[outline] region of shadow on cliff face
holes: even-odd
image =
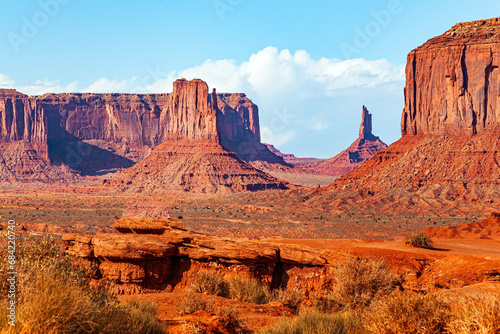
[[[49,156],[52,164],[56,165],[60,165],[64,164],[79,172],[83,176],[96,176],[108,174],[124,168],[128,168],[136,164],[132,160],[96,146],[85,142],[75,137],[73,141],[49,141]]]
[[[95,176],[104,175],[121,169],[130,167],[134,165],[133,161],[113,152],[88,143],[79,138],[67,131],[64,125],[66,122],[57,110],[46,110],[49,154],[50,162],[54,165],[66,165],[78,172],[83,176]],[[90,128],[85,137],[90,138],[95,137]]]

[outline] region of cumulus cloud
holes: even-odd
[[[14,80],[12,80],[9,76],[1,74],[0,75],[0,88],[12,88],[14,85]]]
[[[118,92],[129,93],[134,91],[138,86],[136,82],[137,77],[129,79],[125,79],[120,81],[116,80],[111,80],[105,77],[101,77],[95,81],[90,85],[86,88],[82,90],[82,92],[97,93],[109,93]]]
[[[350,131],[357,135],[361,106],[375,100],[389,108],[393,108],[392,101],[401,94],[404,81],[404,66],[394,64],[384,59],[372,61],[360,58],[344,60],[329,58],[313,59],[309,53],[303,50],[299,50],[293,53],[286,49],[280,51],[275,47],[270,46],[250,56],[248,60],[239,64],[232,60],[207,60],[203,64],[177,72],[170,73],[161,85],[155,84],[148,86],[146,90],[158,92],[157,88],[165,89],[166,84],[171,84],[176,78],[183,77],[187,79],[200,78],[208,82],[209,86],[216,87],[219,92],[244,92],[259,106],[261,122],[262,141],[269,141],[282,149],[311,149],[306,144],[311,131],[318,133],[333,131],[338,137]],[[396,139],[398,133],[397,120],[392,126],[388,141]],[[389,110],[381,110],[377,112],[398,114],[400,108]],[[331,156],[337,150],[341,150],[339,145],[339,149],[332,148]],[[347,129],[346,124],[350,124],[353,129]]]
[[[13,79],[6,75],[0,73],[0,88],[6,88],[15,89],[22,93],[30,95],[42,95],[46,93],[76,92],[78,88],[78,82],[73,82],[66,85],[62,85],[57,81],[51,81],[46,79],[40,80],[36,80],[35,82],[25,85],[21,85],[17,84]]]
[[[32,84],[21,86],[16,86],[17,90],[25,94],[32,95],[42,95],[46,93],[78,92],[78,82],[73,82],[66,85],[62,85],[57,81],[50,81],[45,79],[43,80],[38,80]]]

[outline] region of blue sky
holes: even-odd
[[[407,53],[430,38],[442,34],[457,22],[483,19],[500,16],[500,4],[496,1],[440,1],[416,0],[352,1],[238,0],[141,0],[39,0],[0,0],[0,50],[0,87],[12,87],[29,94],[70,91],[117,92],[170,92],[172,81],[179,77],[203,79],[220,92],[244,92],[259,105],[263,140],[274,144],[284,152],[300,156],[331,157],[346,147],[357,137],[362,105],[366,105],[374,115],[374,133],[389,144],[400,137],[399,123],[403,104],[404,68]]]

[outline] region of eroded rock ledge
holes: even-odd
[[[332,248],[313,248],[284,240],[268,241],[254,241],[246,239],[233,239],[213,237],[186,230],[181,221],[143,218],[121,218],[116,221],[114,227],[119,233],[88,235],[75,233],[63,235],[66,252],[94,263],[99,267],[96,279],[105,279],[113,282],[113,293],[121,294],[182,290],[189,285],[192,274],[201,271],[210,271],[229,276],[233,275],[254,277],[272,289],[281,288],[302,291],[307,298],[332,288],[335,282],[334,269],[347,255],[377,258],[382,258],[394,272],[400,275],[404,289],[425,290],[437,287],[453,288],[481,282],[488,279],[488,273],[493,267],[500,269],[499,261],[492,261],[469,256],[466,260],[468,271],[462,272],[442,268],[460,261],[464,261],[463,257],[436,252],[432,254],[381,248],[352,247],[348,249]]]

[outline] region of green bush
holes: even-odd
[[[428,249],[432,249],[433,247],[433,242],[429,236],[425,233],[421,232],[416,232],[409,234],[405,239],[405,244],[409,244],[415,247]]]

